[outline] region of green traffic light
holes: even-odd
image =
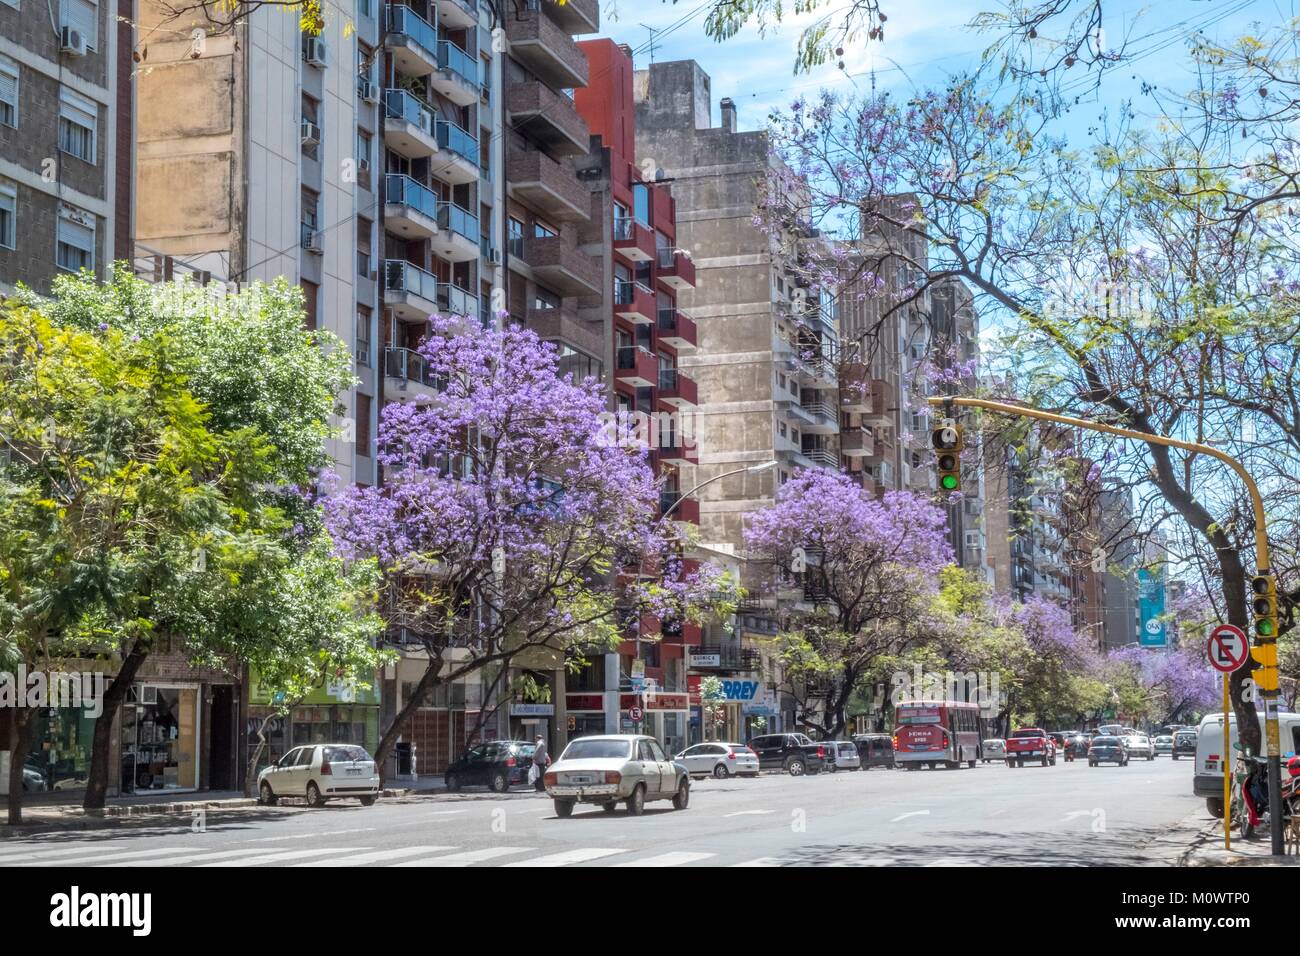
[[[942,476],[941,483],[942,487],[946,490],[955,490],[958,485],[958,480],[956,476],[951,474]]]
[[[1267,619],[1262,619],[1257,621],[1257,633],[1262,636],[1271,636],[1273,633],[1273,625],[1271,620]]]

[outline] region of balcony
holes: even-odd
[[[386,8],[387,13],[385,43],[398,71],[405,75],[419,77],[434,73],[438,68],[438,40],[436,28],[409,7],[390,3]]]
[[[585,57],[569,35],[548,16],[536,8],[523,10],[515,15],[506,15],[505,26],[511,55],[540,80],[555,89],[586,87],[588,80],[588,65]]]
[[[430,400],[438,393],[437,379],[429,372],[425,358],[413,348],[387,348],[385,352],[385,400],[400,402],[415,400]]]
[[[871,407],[869,412],[865,413],[867,423],[885,425],[893,423],[896,410],[894,390],[888,381],[881,379],[871,379],[870,384]]]
[[[859,363],[850,363],[840,368],[839,389],[841,411],[848,413],[870,413],[872,409],[870,372],[866,365]]]
[[[534,207],[552,219],[563,222],[590,219],[591,193],[579,182],[573,169],[560,163],[538,150],[531,150],[526,152],[516,152],[509,159],[507,165],[507,182],[510,195]]]
[[[437,222],[439,229],[437,236],[430,242],[436,254],[450,262],[459,262],[475,260],[479,257],[480,234],[478,216],[450,201],[440,201],[437,205]]]
[[[385,115],[384,138],[386,146],[406,158],[415,159],[430,157],[438,151],[438,143],[435,137],[435,113],[429,106],[407,91],[387,88],[384,92]]]
[[[547,11],[551,18],[568,33],[578,35],[600,32],[599,0],[568,0],[563,5],[551,2],[547,4]],[[529,0],[528,6],[537,7],[536,0]]]
[[[657,329],[660,342],[673,348],[679,352],[692,351],[697,347],[697,331],[695,323],[686,313],[674,308],[660,308],[658,312]]]
[[[436,119],[435,134],[438,151],[430,160],[430,172],[442,180],[453,185],[475,182],[480,177],[478,138],[456,124],[445,119]]]
[[[657,249],[656,255],[657,263],[657,279],[678,292],[694,288],[696,281],[694,263],[688,255],[680,250],[665,247]]]
[[[508,87],[506,103],[507,123],[531,141],[540,145],[553,155],[562,156],[586,155],[589,149],[589,128],[577,112],[571,99],[535,80],[513,83]]]
[[[597,323],[583,321],[573,309],[561,307],[546,309],[529,308],[526,313],[526,324],[543,340],[566,344],[590,356],[598,356],[604,354],[605,340]],[[560,375],[566,374],[565,361],[561,360]],[[580,371],[580,378],[587,374],[586,369]]]
[[[874,436],[870,431],[864,428],[857,428],[843,430],[840,435],[840,448],[843,455],[849,457],[865,457],[874,453]]]
[[[613,226],[613,247],[615,252],[634,262],[648,262],[656,258],[657,252],[654,233],[651,228],[629,216],[615,219]]]
[[[737,672],[754,673],[761,668],[761,654],[757,649],[740,647],[735,645],[721,645],[701,644],[692,650],[688,662],[689,669],[713,672]]]
[[[833,434],[839,431],[839,418],[834,407],[829,402],[814,400],[801,402],[800,406],[810,420],[806,423],[804,431],[819,434]]]
[[[402,260],[385,260],[384,265],[384,304],[399,320],[423,324],[438,308],[438,282],[436,276],[413,264]]]
[[[677,408],[684,408],[695,407],[698,403],[697,383],[692,379],[684,375],[677,369],[660,369],[658,376],[659,400]]]
[[[675,432],[660,437],[658,448],[654,450],[653,457],[659,465],[680,468],[698,464],[699,458],[698,446],[694,441],[679,433]]]
[[[803,456],[816,465],[826,468],[837,469],[840,464],[839,457],[832,451],[822,446],[807,446],[802,451]]]
[[[664,184],[651,189],[651,221],[658,224],[676,223],[676,207],[675,200],[668,185]],[[633,173],[632,180],[633,184],[641,180],[639,168]]]
[[[387,174],[385,178],[384,199],[385,229],[392,230],[406,240],[430,239],[439,233],[438,212],[440,201],[436,193],[405,174]]]
[[[625,384],[640,388],[654,387],[658,380],[658,357],[648,350],[639,346],[623,346],[616,349],[616,364],[615,379]]]
[[[662,639],[664,644],[685,646],[690,647],[698,646],[702,643],[703,631],[702,626],[686,621],[676,621],[671,624],[664,624],[661,629]]]
[[[445,28],[452,29],[465,29],[476,27],[479,22],[479,9],[478,0],[437,0],[438,19]]]
[[[444,282],[439,284],[438,293],[438,309],[440,313],[445,315],[449,314],[470,317],[481,317],[479,296],[462,288]]]
[[[437,46],[437,70],[433,72],[430,82],[435,91],[458,106],[468,106],[479,102],[481,95],[480,70],[479,60],[449,40],[439,40]]]
[[[650,288],[639,282],[631,280],[614,280],[614,311],[616,315],[637,324],[652,324],[657,320],[657,305],[655,293]]]
[[[660,514],[672,520],[699,524],[699,503],[695,498],[683,497],[679,491],[664,490],[660,494]]]
[[[522,257],[532,270],[534,278],[552,291],[564,296],[587,295],[598,295],[601,287],[601,266],[599,262],[577,248],[572,239],[559,235],[543,237],[531,236],[524,239]]]

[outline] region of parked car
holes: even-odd
[[[725,742],[710,742],[694,745],[676,755],[675,760],[684,764],[692,776],[702,777],[709,775],[719,778],[726,778],[734,775],[745,776],[757,776],[760,768],[758,755],[745,744]]]
[[[281,797],[304,797],[309,805],[315,807],[324,806],[328,799],[340,797],[356,797],[365,806],[373,806],[380,792],[380,780],[374,760],[364,748],[354,744],[339,743],[296,747],[260,772],[258,779],[258,790],[261,803],[274,806]]]
[[[1124,738],[1108,735],[1093,737],[1088,756],[1089,767],[1095,767],[1104,762],[1113,762],[1121,766],[1126,766],[1130,758],[1124,744]]]
[[[1223,745],[1223,714],[1216,712],[1203,716],[1197,731],[1197,745],[1193,777],[1193,794],[1206,798],[1206,807],[1211,816],[1221,819],[1223,815],[1222,788],[1223,759],[1232,759],[1238,738],[1235,714],[1229,713],[1229,747],[1225,755]],[[1278,716],[1281,753],[1300,752],[1300,714],[1283,710]],[[1265,715],[1262,709],[1256,714],[1262,740],[1265,730]]]
[[[497,741],[482,744],[472,748],[449,765],[445,773],[445,782],[448,790],[455,792],[466,786],[488,786],[493,792],[504,793],[512,786],[526,784],[536,744],[520,741]]]
[[[1055,765],[1056,759],[1056,745],[1052,738],[1040,728],[1022,728],[1015,731],[1005,742],[1006,760],[1008,767],[1023,767],[1028,760],[1039,760],[1042,766]]]
[[[981,741],[981,753],[983,761],[987,763],[993,760],[1002,761],[1005,757],[1005,740],[998,738],[989,738]]]
[[[854,736],[853,741],[858,752],[861,767],[865,770],[878,766],[891,769],[895,766],[892,737],[887,734],[866,734]]]
[[[1173,733],[1173,746],[1171,752],[1171,758],[1176,761],[1182,756],[1190,756],[1194,758],[1196,753],[1197,733],[1194,729],[1185,729]]]
[[[1154,750],[1156,755],[1172,755],[1173,743],[1173,735],[1161,735],[1154,738],[1153,742]]]
[[[826,761],[827,769],[833,772],[840,769],[857,770],[861,768],[861,759],[857,747],[854,743],[846,741],[822,741],[826,751]]]
[[[1051,732],[1049,735],[1053,742],[1058,753],[1062,753],[1066,745],[1067,737],[1067,732]]]
[[[577,803],[599,804],[606,812],[613,812],[622,801],[631,816],[640,816],[646,803],[659,800],[671,800],[675,809],[686,809],[689,803],[690,774],[685,764],[671,760],[654,737],[639,735],[609,735],[577,738],[568,744],[558,760],[552,764],[544,776],[546,791],[553,798],[556,815],[562,818],[570,817]]]
[[[797,776],[807,773],[816,773],[824,769],[826,758],[826,748],[800,733],[787,733],[765,735],[753,738],[748,745],[758,755],[761,769],[781,770]]]
[[[22,789],[24,793],[44,792],[48,789],[46,780],[42,772],[38,769],[28,765],[24,765],[22,773]]]
[[[1123,737],[1125,747],[1131,757],[1140,757],[1150,760],[1155,760],[1155,750],[1151,738],[1144,734],[1134,732]]]
[[[1070,762],[1079,757],[1086,757],[1088,753],[1092,735],[1081,731],[1066,733],[1062,755],[1066,761]]]

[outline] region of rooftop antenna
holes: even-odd
[[[650,35],[648,47],[650,55],[650,60],[653,64],[656,49],[655,36],[660,31],[651,26],[641,23],[640,26],[647,30]]]

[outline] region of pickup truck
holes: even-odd
[[[1056,759],[1056,746],[1051,737],[1041,728],[1022,728],[1015,731],[1005,741],[1005,757],[1008,767],[1023,767],[1029,759],[1039,760],[1042,766],[1055,765]]]
[[[824,769],[828,756],[827,746],[814,742],[803,733],[784,733],[755,737],[749,741],[749,747],[759,756],[760,770],[781,770],[795,776],[818,772]]]

